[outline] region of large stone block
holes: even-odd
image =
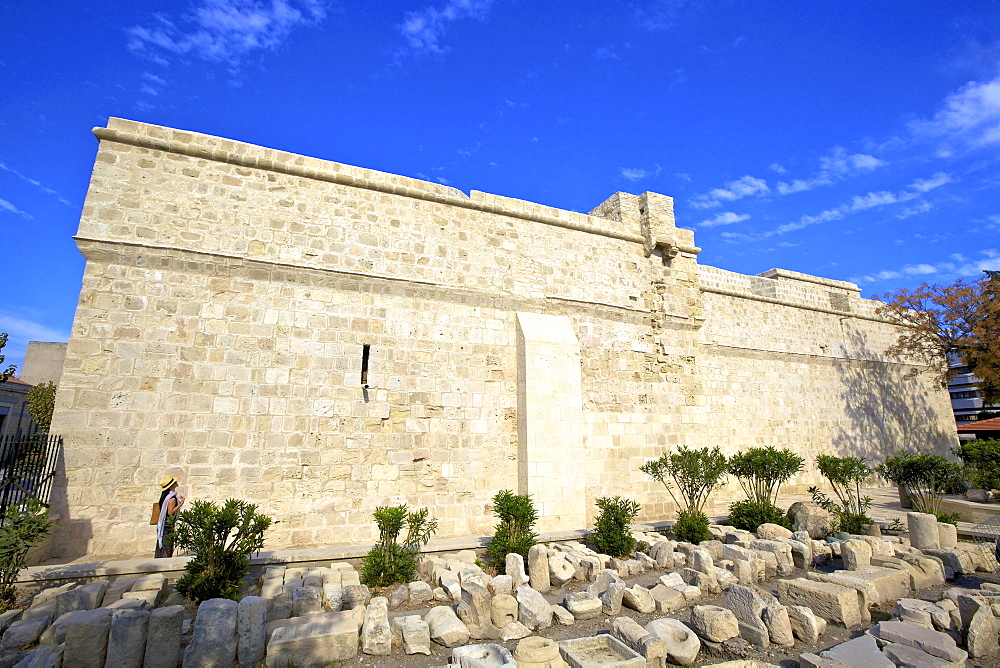
[[[191,641],[184,653],[183,664],[184,668],[227,668],[236,662],[238,645],[237,623],[238,619],[238,602],[227,599],[211,599],[200,603],[195,620]]]
[[[151,612],[147,629],[147,638],[143,668],[176,668],[180,659],[181,634],[184,620],[184,606],[176,605],[157,609]]]
[[[64,656],[64,664],[71,666],[83,668],[103,668],[105,664],[108,645],[108,639],[112,623],[112,611],[106,608],[100,608],[90,611],[85,611],[75,616],[72,622],[67,626]]]
[[[940,542],[937,517],[931,514],[912,512],[907,513],[907,519],[910,543],[914,547],[920,549],[936,549],[940,548]]]
[[[863,624],[858,593],[854,589],[833,583],[815,581],[802,578],[779,580],[778,585],[778,600],[786,606],[799,605],[812,609],[815,614],[830,622],[836,623],[849,629],[857,628]]]
[[[145,610],[119,610],[113,613],[105,665],[109,668],[142,668],[144,662],[148,625],[151,611]]]
[[[240,665],[250,665],[265,659],[266,653],[266,616],[268,601],[262,597],[252,596],[246,596],[239,601],[237,611],[237,632],[238,636],[237,651],[237,657]]]
[[[333,662],[347,661],[358,656],[358,628],[350,613],[335,613],[325,616],[324,620],[275,629],[268,643],[266,660],[268,668],[296,668],[308,666],[324,666]]]

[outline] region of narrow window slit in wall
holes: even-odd
[[[363,393],[363,399],[365,403],[369,403],[369,393],[368,376],[370,356],[370,344],[363,344],[362,353],[361,382]]]

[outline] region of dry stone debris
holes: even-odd
[[[622,604],[627,607],[645,614],[655,612],[656,608],[656,604],[648,589],[637,584],[623,590]]]
[[[506,570],[506,574],[512,578],[512,588],[515,590],[522,587],[528,583],[528,577],[525,571],[525,567],[523,558],[520,554],[514,553],[509,553],[506,557],[506,561],[505,566]]]
[[[451,648],[467,643],[470,636],[468,628],[457,616],[450,606],[436,606],[425,614],[424,621],[428,624],[432,641],[446,647]]]
[[[546,546],[541,544],[537,544],[529,548],[527,568],[530,584],[530,586],[540,593],[545,593],[549,591],[550,587],[549,564],[549,559]]]
[[[661,618],[648,623],[644,629],[667,642],[667,659],[673,663],[680,665],[687,665],[693,663],[701,648],[701,643],[697,635],[681,621],[670,618]]]
[[[148,624],[145,656],[143,664],[144,668],[176,668],[180,658],[180,647],[184,616],[184,607],[180,605],[159,608],[151,612]]]
[[[794,642],[793,629],[790,622],[789,615],[785,606],[776,603],[766,606],[762,614],[762,620],[768,632],[768,638],[770,642],[776,645],[787,647],[792,646]]]
[[[958,648],[954,639],[947,634],[904,622],[896,621],[883,621],[868,630],[868,634],[883,641],[904,644],[921,650],[931,655],[948,661],[957,662],[965,661],[968,655],[965,651]]]
[[[149,610],[121,610],[113,613],[106,655],[106,666],[119,666],[123,667],[141,666],[144,659],[148,625],[150,614]]]
[[[529,636],[532,632],[530,628],[519,622],[515,621],[509,623],[499,630],[499,636],[504,642],[519,639]]]
[[[805,606],[790,605],[785,606],[794,636],[809,644],[815,644],[824,633],[826,628],[826,622],[823,618],[818,616],[809,608]]]
[[[938,521],[935,515],[913,512],[907,513],[907,520],[910,544],[912,547],[920,549],[940,549],[940,541],[938,527]]]
[[[333,662],[344,661],[355,658],[358,652],[358,628],[352,614],[347,612],[325,615],[323,620],[280,628],[274,631],[267,646],[267,668],[286,668],[290,666],[302,666],[327,665]]]
[[[830,622],[836,623],[849,629],[856,628],[863,624],[857,592],[853,589],[829,582],[821,582],[800,578],[777,581],[778,599],[784,605],[800,605],[812,609],[815,614]]]
[[[847,666],[856,666],[868,668],[896,668],[895,663],[886,657],[879,649],[877,641],[872,637],[866,634],[852,640],[842,643],[819,653],[820,657],[836,661]]]
[[[392,644],[392,633],[388,618],[388,600],[384,597],[375,597],[367,607],[363,624],[361,628],[361,649],[364,654],[379,656],[387,656],[391,654]]]
[[[501,628],[512,622],[517,621],[518,609],[518,604],[516,599],[512,596],[508,594],[498,594],[493,597],[491,603],[491,618],[493,623],[496,628]]]
[[[609,616],[616,616],[620,614],[624,591],[627,587],[625,582],[619,580],[610,583],[605,592],[601,595],[602,609],[603,614]]]
[[[11,624],[4,633],[0,645],[4,650],[17,649],[28,646],[38,640],[49,625],[49,617],[38,617],[19,620]]]
[[[733,611],[719,606],[707,605],[699,605],[693,607],[691,611],[690,626],[698,635],[712,642],[720,643],[739,636],[739,623]]]
[[[238,646],[237,626],[238,602],[227,599],[211,599],[200,603],[194,623],[192,639],[185,652],[183,662],[185,668],[207,665],[229,666],[235,663]],[[72,625],[67,633],[67,644],[73,629]],[[75,653],[69,652],[68,656],[72,657]]]
[[[408,615],[395,618],[394,622],[398,629],[403,650],[407,655],[420,654],[430,655],[430,633],[428,624],[418,615]]]
[[[588,591],[580,591],[571,594],[567,594],[564,600],[564,606],[568,612],[572,614],[575,619],[580,620],[585,620],[595,618],[601,615],[603,604],[602,600],[592,593]]]
[[[759,526],[756,532],[757,538],[768,540],[774,540],[792,538],[793,532],[786,528],[776,524],[770,523],[766,523]]]
[[[649,632],[634,620],[628,617],[618,617],[613,621],[611,632],[613,636],[632,650],[646,659],[646,665],[663,666],[668,657],[668,646],[666,641],[658,636]]]
[[[477,644],[455,648],[452,653],[450,664],[465,668],[498,668],[507,667],[511,668],[515,666],[514,660],[509,651],[501,645],[495,644]]]
[[[521,586],[516,589],[516,598],[518,602],[518,617],[519,621],[533,631],[540,630],[551,626],[553,614],[551,605],[535,590],[526,586]]]

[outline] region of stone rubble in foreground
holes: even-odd
[[[368,656],[430,655],[434,645],[452,650],[451,663],[469,668],[509,667],[706,665],[713,657],[770,648],[817,648],[830,624],[856,632],[858,637],[821,651],[800,653],[801,667],[957,666],[999,655],[997,616],[1000,612],[1000,586],[984,582],[981,589],[949,588],[940,600],[921,600],[920,592],[959,576],[987,570],[990,564],[978,545],[958,543],[953,527],[937,525],[934,517],[909,513],[909,538],[847,535],[820,541],[775,525],[762,525],[756,535],[724,526],[711,526],[714,539],[696,546],[647,532],[635,536],[650,546],[633,559],[615,559],[575,542],[535,546],[526,560],[509,554],[504,573],[492,578],[477,565],[474,551],[421,557],[418,582],[393,587],[374,599],[352,565],[339,561],[322,568],[267,566],[260,579],[260,596],[204,601],[192,620],[162,574],[57,586],[38,592],[27,609],[0,614],[0,667],[106,666],[111,667],[322,666]],[[557,641],[537,635],[554,625],[567,626],[599,616],[609,617],[611,632]],[[654,586],[626,585],[626,577],[662,571]],[[715,664],[735,668],[767,668],[770,664],[752,659]],[[892,619],[873,623],[871,607],[891,608]],[[831,572],[810,569],[836,559],[845,567]],[[555,602],[543,596],[564,585],[571,591]],[[630,616],[635,613],[659,615],[643,626]],[[689,623],[668,616],[690,607]],[[760,586],[768,581],[775,585],[776,596]],[[392,617],[389,611],[406,606],[406,612]],[[512,652],[499,643],[518,641]],[[805,569],[806,577],[791,577],[796,569]],[[720,606],[701,602],[722,597]]]

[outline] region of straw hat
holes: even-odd
[[[169,476],[164,476],[160,481],[160,486],[162,491],[167,491],[170,487],[178,482],[175,477]]]

